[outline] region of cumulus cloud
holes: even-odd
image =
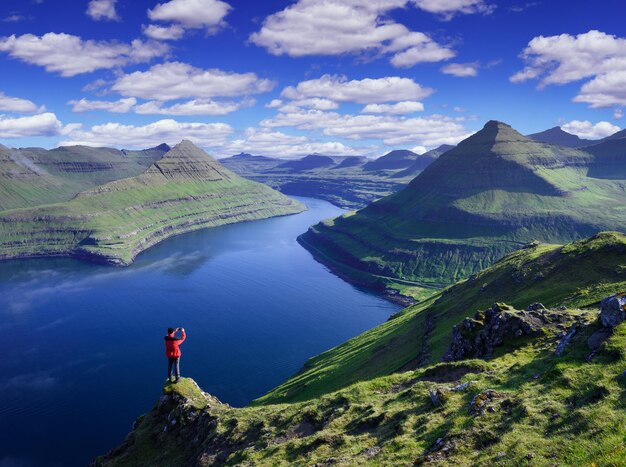
[[[54,113],[47,112],[31,116],[12,118],[0,115],[0,137],[5,138],[16,138],[30,136],[52,136],[61,134],[64,130],[63,126]]]
[[[423,103],[415,101],[403,101],[393,104],[368,104],[363,108],[362,113],[387,114],[406,114],[423,111],[424,107]]]
[[[153,25],[149,25],[147,26],[143,26],[142,29],[143,33],[148,37],[155,40],[178,40],[183,37],[185,32],[184,28],[178,25],[163,26]]]
[[[440,15],[443,19],[448,20],[457,14],[474,14],[478,13],[483,14],[491,14],[495,9],[495,5],[485,3],[483,0],[411,0],[417,7],[429,12]]]
[[[242,152],[248,152],[286,158],[308,155],[314,153],[334,155],[358,155],[369,152],[372,148],[359,148],[346,145],[340,142],[330,141],[311,141],[306,136],[298,135],[288,135],[282,132],[265,129],[248,128],[243,138],[235,139],[219,150],[219,155],[226,156]]]
[[[590,78],[593,78],[584,84],[574,101],[587,103],[594,108],[626,105],[626,39],[594,30],[574,36],[567,34],[546,37],[540,36],[533,38],[521,54],[526,66],[509,78],[512,82],[517,83],[535,79],[539,80],[539,88],[555,84],[564,84]]]
[[[148,17],[153,21],[160,21],[173,23],[189,29],[204,29],[209,33],[214,33],[220,29],[224,24],[224,18],[232,8],[229,4],[220,0],[172,0],[167,2],[158,4],[152,9],[148,9]]]
[[[91,101],[84,98],[79,100],[72,100],[67,103],[72,105],[72,111],[77,113],[95,110],[102,110],[117,113],[128,113],[134,107],[137,102],[136,98],[125,98],[114,101]]]
[[[422,62],[438,62],[452,57],[456,54],[449,47],[439,44],[422,32],[411,31],[405,26],[383,17],[388,11],[406,6],[409,0],[376,0],[365,2],[357,0],[300,0],[286,8],[267,17],[259,31],[252,34],[249,39],[257,45],[266,48],[272,55],[288,55],[294,57],[317,55],[334,55],[364,53],[391,55],[391,64],[400,67],[409,67]]]
[[[164,101],[185,98],[204,98],[237,96],[255,94],[267,92],[273,89],[275,85],[274,81],[259,78],[255,73],[240,73],[228,72],[217,69],[200,69],[184,63],[176,62],[168,62],[161,64],[155,65],[146,71],[139,71],[121,76],[112,86],[112,90],[117,92],[124,96]]]
[[[478,75],[478,71],[479,65],[476,61],[472,63],[452,63],[445,66],[440,69],[445,74],[452,75],[458,77],[474,77]]]
[[[405,118],[386,115],[358,115],[342,114],[309,109],[291,113],[280,113],[272,118],[261,121],[261,126],[265,128],[294,127],[303,130],[319,130],[326,136],[340,137],[351,140],[381,140],[388,145],[411,144],[418,144],[430,147],[446,144],[456,144],[461,140],[469,136],[469,132],[453,118],[437,115],[432,115],[427,117]]]
[[[48,33],[41,36],[26,34],[19,36],[14,35],[0,38],[0,52],[6,52],[12,57],[27,63],[42,66],[49,72],[55,72],[65,77],[69,77],[84,73],[88,73],[100,69],[107,69],[134,63],[148,62],[154,58],[165,55],[170,50],[167,45],[153,41],[145,42],[138,40],[134,40],[130,43],[123,43],[115,41],[104,41],[84,40],[77,36],[61,33]]]
[[[281,96],[289,99],[296,100],[315,97],[324,98],[339,102],[351,102],[365,104],[378,103],[411,99],[421,99],[431,95],[434,91],[430,88],[423,87],[409,78],[393,77],[388,77],[376,79],[348,80],[345,76],[329,75],[324,75],[320,78],[301,82],[295,87],[287,87],[282,91]]]
[[[606,121],[602,121],[595,124],[586,120],[584,121],[574,120],[560,126],[562,129],[567,132],[578,136],[585,139],[600,139],[611,135],[619,131],[621,128]]]
[[[155,146],[162,143],[175,144],[184,139],[189,139],[202,146],[208,147],[223,146],[227,141],[229,135],[234,131],[229,124],[221,123],[179,122],[172,119],[164,119],[143,126],[125,125],[118,123],[107,123],[93,126],[88,130],[76,129],[68,133],[68,139],[59,145],[80,145],[142,148]]]
[[[244,107],[249,107],[255,104],[254,99],[246,99],[240,102],[226,101],[216,101],[209,99],[196,99],[164,107],[162,102],[156,101],[150,101],[135,107],[134,110],[137,114],[158,115],[172,115],[181,116],[185,115],[189,116],[200,115],[224,115],[238,110]]]
[[[8,96],[2,92],[0,92],[0,112],[30,113],[45,112],[45,107],[43,106],[39,107],[30,100],[14,97]]]
[[[117,0],[91,0],[88,5],[86,13],[94,20],[98,21],[102,20],[119,21],[120,19],[116,11],[115,7]]]

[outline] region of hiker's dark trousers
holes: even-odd
[[[174,374],[177,378],[180,377],[180,357],[176,357],[178,358],[168,358],[168,377],[169,379],[172,375],[172,371],[174,368]]]

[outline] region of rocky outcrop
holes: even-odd
[[[582,314],[575,315],[566,310],[549,310],[539,303],[530,304],[525,311],[517,310],[507,304],[497,303],[485,311],[480,311],[470,318],[465,318],[463,322],[453,328],[452,340],[443,360],[450,361],[472,358],[491,358],[495,348],[508,344],[514,345],[524,338],[535,338],[545,334],[549,329],[563,336],[557,348],[557,356],[563,351],[580,326],[586,315]]]
[[[602,299],[601,304],[600,321],[604,327],[615,327],[626,319],[626,292],[620,293],[609,296]]]
[[[518,339],[524,336],[536,336],[540,334],[543,326],[548,321],[544,312],[539,310],[523,311],[514,310],[510,305],[496,303],[489,309],[477,312],[472,318],[465,318],[461,324],[454,327],[452,341],[444,357],[446,361],[460,360],[466,358],[487,358],[491,357],[495,348],[504,344],[505,340]]]

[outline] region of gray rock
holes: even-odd
[[[538,302],[539,303],[533,303],[527,306],[526,311],[531,311],[546,310],[546,308],[543,304]]]
[[[565,349],[569,344],[571,340],[577,331],[577,326],[578,325],[574,324],[565,335],[558,344],[555,353],[556,356],[561,356]]]
[[[601,302],[601,308],[600,319],[603,326],[608,327],[614,327],[626,319],[626,293],[619,293],[603,298]]]
[[[381,450],[382,449],[378,446],[374,446],[372,447],[366,448],[360,453],[368,457],[373,457],[379,454]]]
[[[598,349],[601,345],[612,333],[611,328],[602,328],[591,335],[588,339],[587,343],[590,350],[594,351]]]

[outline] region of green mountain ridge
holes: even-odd
[[[76,194],[68,201],[0,212],[0,259],[42,256],[77,256],[126,266],[142,251],[170,236],[202,228],[300,212],[306,207],[263,185],[243,179],[225,168],[189,141],[183,141],[136,175],[96,185]]]
[[[532,141],[501,122],[490,121],[483,129],[440,156],[401,191],[374,202],[365,209],[314,225],[298,239],[319,260],[346,278],[374,288],[392,287],[403,290],[402,281],[425,287],[441,287],[467,277],[533,240],[551,243],[561,243],[582,238],[603,230],[621,230],[626,220],[626,211],[623,201],[626,180],[593,178],[588,172],[604,163],[589,152]]]
[[[393,316],[390,320],[310,360],[300,372],[250,406],[236,409],[203,392],[193,380],[185,378],[178,384],[166,384],[163,396],[150,412],[138,418],[134,429],[121,445],[95,461],[95,465],[532,465],[620,465],[626,457],[623,440],[626,435],[626,350],[626,323],[619,323],[626,313],[606,327],[599,317],[600,299],[626,289],[626,235],[607,232],[567,245],[536,244],[510,254],[487,269]],[[475,329],[488,326],[488,313],[497,320],[489,332],[502,328],[502,340],[493,339],[494,351],[490,358],[464,358],[450,362],[439,361],[459,336],[473,343]]]

